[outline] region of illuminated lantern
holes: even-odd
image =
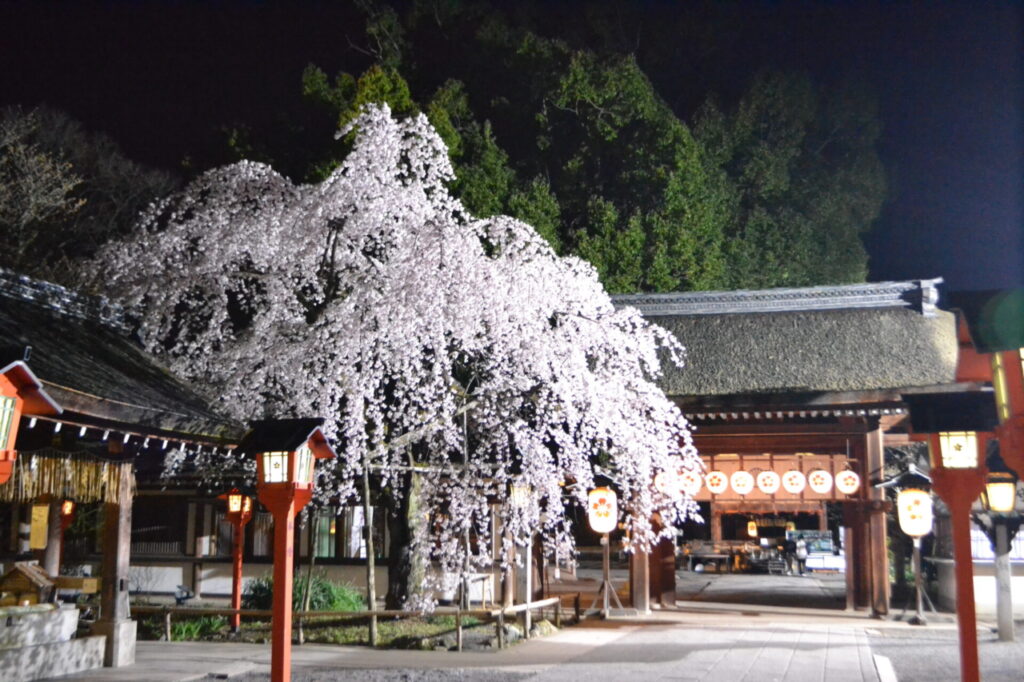
[[[60,515],[65,518],[73,516],[75,508],[75,503],[71,500],[65,500],[61,502],[60,511]]]
[[[753,491],[755,482],[753,476],[748,472],[744,470],[739,470],[730,475],[730,485],[735,492],[741,495],[746,495]]]
[[[701,476],[696,472],[691,470],[683,471],[679,478],[680,490],[691,498],[696,496],[700,491],[702,484]]]
[[[1016,502],[1016,476],[1011,472],[991,472],[986,483],[985,503],[989,511],[999,513],[1009,513],[1014,511]]]
[[[851,470],[847,469],[836,474],[835,479],[835,486],[838,491],[845,495],[852,495],[857,492],[860,486],[860,478],[858,474]]]
[[[654,483],[656,490],[667,497],[674,498],[678,497],[680,493],[680,484],[679,475],[673,471],[662,471],[655,476]]]
[[[588,518],[590,527],[597,533],[609,533],[616,529],[617,521],[617,497],[614,491],[606,487],[599,487],[590,491],[588,495]]]
[[[833,476],[828,472],[822,469],[818,469],[810,472],[807,477],[807,484],[813,492],[820,494],[826,494],[830,492],[833,484]]]
[[[781,485],[781,478],[776,472],[769,470],[759,472],[756,479],[757,488],[763,493],[769,495],[775,494],[779,489]]]
[[[908,488],[899,491],[897,495],[898,518],[901,530],[908,536],[916,538],[924,536],[931,532],[933,523],[932,500],[930,493],[920,489]]]
[[[782,487],[788,493],[796,495],[801,493],[806,486],[806,477],[800,470],[789,470],[782,477]]]
[[[758,529],[757,525],[755,521],[751,520],[752,521],[748,521],[747,528],[747,532],[749,537],[754,538],[758,537]]]
[[[729,479],[723,472],[715,470],[708,473],[705,478],[705,484],[711,494],[719,495],[727,491]]]
[[[973,469],[978,467],[978,445],[976,432],[941,432],[938,436],[942,467],[952,469]]]

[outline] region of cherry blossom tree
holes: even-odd
[[[317,483],[319,501],[350,496],[365,466],[398,498],[405,492],[411,471],[419,477],[421,519],[410,543],[417,557],[438,563],[441,573],[461,573],[488,562],[493,510],[503,519],[502,561],[511,561],[513,545],[540,531],[548,549],[572,547],[568,507],[582,503],[597,477],[611,482],[619,492],[629,544],[645,548],[660,535],[670,537],[696,506],[689,498],[667,498],[651,488],[657,472],[699,467],[686,420],[656,385],[662,358],[681,363],[683,350],[669,333],[645,321],[634,309],[616,310],[589,263],[557,256],[530,226],[504,216],[476,220],[446,188],[453,176],[444,144],[422,115],[397,121],[385,106],[370,107],[340,135],[353,134],[353,146],[343,165],[320,184],[296,186],[263,164],[244,162],[208,172],[184,191],[150,208],[131,239],[109,246],[93,264],[93,280],[138,311],[143,342],[191,381],[212,387],[224,409],[243,420],[266,416],[327,415],[329,433],[338,443],[339,460]],[[526,504],[513,504],[508,493],[513,485],[532,491]],[[650,520],[657,511],[666,525],[656,530]]]

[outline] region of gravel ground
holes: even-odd
[[[957,632],[953,630],[930,630],[926,627],[912,630],[873,630],[868,632],[872,653],[888,657],[892,663],[899,682],[943,682],[959,680],[959,648]],[[979,631],[979,658],[981,679],[987,682],[1020,682],[1024,677],[1024,622],[1017,621],[1017,642],[1000,642],[994,633]]]

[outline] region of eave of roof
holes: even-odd
[[[191,436],[205,440],[238,441],[245,432],[242,425],[217,413],[210,403],[190,386],[179,380],[141,349],[137,341],[130,336],[121,309],[99,298],[82,295],[53,284],[34,280],[0,269],[0,364],[24,357],[28,346],[32,350],[27,362],[52,399],[66,411],[65,418],[141,434]]]

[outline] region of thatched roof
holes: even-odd
[[[47,394],[63,409],[62,420],[136,432],[236,442],[244,432],[244,427],[218,414],[198,392],[175,377],[145,352],[130,334],[121,309],[102,299],[81,295],[60,286],[34,280],[0,269],[0,367],[16,361],[24,361],[41,383]]]
[[[953,382],[957,360],[957,341],[953,314],[935,308],[937,280],[758,291],[658,294],[616,297],[615,304],[636,306],[645,317],[671,331],[687,349],[687,367],[680,369],[666,364],[662,387],[669,395],[684,396],[834,392],[872,392]]]

